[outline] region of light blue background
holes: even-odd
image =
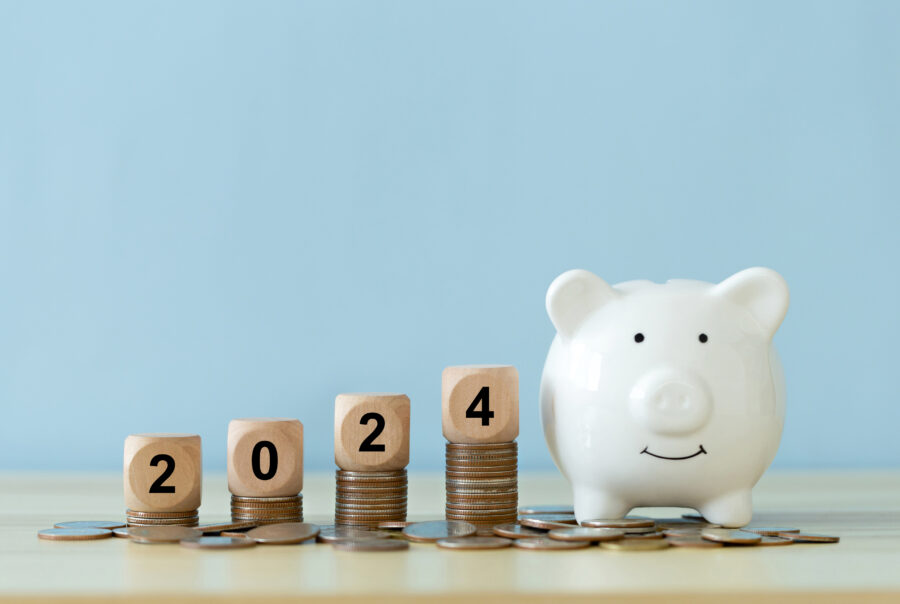
[[[552,468],[541,434],[536,400],[542,362],[553,333],[543,307],[545,289],[558,272],[587,267],[610,281],[680,277],[719,280],[749,265],[768,265],[782,272],[792,287],[792,307],[777,339],[789,379],[788,418],[777,464],[783,467],[900,466],[898,381],[900,210],[900,2],[8,2],[0,12],[0,468],[118,469],[125,435],[141,431],[197,431],[203,436],[206,469],[223,469],[227,421],[237,416],[288,415],[305,423],[307,469],[332,469],[332,400],[339,391],[404,390],[413,400],[412,470],[441,468],[440,373],[447,363],[513,362],[521,373],[521,467]]]

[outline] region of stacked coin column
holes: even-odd
[[[129,526],[182,525],[195,527],[198,523],[198,509],[201,503],[202,473],[201,437],[194,434],[134,434],[126,438],[124,448],[124,491],[126,507],[126,519]]]
[[[406,467],[409,461],[410,401],[406,395],[379,393],[338,394],[335,401],[335,461],[337,466],[336,485],[335,525],[374,526],[383,521],[405,521],[407,511],[407,478]]]
[[[255,522],[259,525],[286,522],[303,522],[302,490],[303,482],[303,426],[299,420],[286,418],[233,419],[228,425],[227,456],[228,487],[231,494],[231,515],[234,522]]]
[[[448,442],[446,446],[446,519],[466,521],[483,527],[516,522],[518,501],[517,478],[518,394],[518,372],[513,366],[487,366],[474,365],[446,367],[442,376],[442,413],[443,433]]]

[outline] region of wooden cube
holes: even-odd
[[[297,495],[303,488],[303,426],[299,420],[286,418],[249,418],[232,420],[228,426],[227,449],[227,470],[229,491],[234,495],[250,497],[273,497]]]
[[[515,367],[506,365],[469,365],[446,367],[442,375],[442,414],[443,434],[448,441],[455,443],[496,443],[513,441],[518,436],[519,426],[518,373]]]
[[[340,469],[354,471],[399,470],[405,468],[409,461],[410,415],[410,400],[406,395],[381,393],[338,394],[335,400],[335,462]]]
[[[131,434],[125,439],[124,454],[124,490],[126,507],[132,510],[147,512],[169,512],[192,511],[200,507],[202,486],[202,460],[200,435],[184,434]]]

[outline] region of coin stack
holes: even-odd
[[[177,525],[193,527],[198,525],[198,510],[169,512],[148,512],[126,509],[126,522],[128,526],[150,526]]]
[[[288,522],[303,522],[303,511],[302,494],[291,496],[259,497],[240,496],[231,494],[231,513],[233,522],[240,522],[253,521],[261,525]]]
[[[336,473],[336,496],[335,525],[374,527],[384,521],[405,521],[407,512],[407,474],[406,469],[378,471],[349,471],[338,469]]]
[[[446,446],[446,519],[465,521],[482,527],[516,522],[518,501],[517,478],[517,443],[513,441],[500,443],[483,443],[473,444],[448,442]]]

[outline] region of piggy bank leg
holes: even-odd
[[[708,501],[699,507],[700,513],[711,523],[731,528],[744,526],[750,522],[752,515],[752,504],[751,493],[748,489],[729,493]]]
[[[577,521],[581,524],[582,520],[622,518],[631,510],[632,506],[606,491],[594,488],[583,487],[574,487],[574,510]]]

